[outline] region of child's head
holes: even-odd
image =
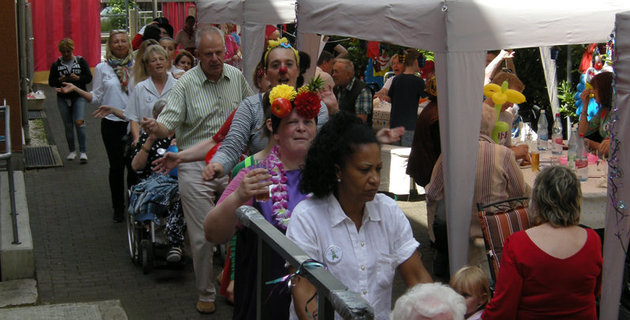
[[[159,43],[167,52],[169,56],[170,61],[174,58],[174,54],[176,46],[175,42],[172,38],[168,37],[165,37],[160,39]]]
[[[451,277],[450,286],[457,292],[465,298],[466,306],[466,314],[469,315],[488,303],[491,297],[490,295],[489,282],[487,276],[479,267],[473,266],[468,266],[460,269]]]

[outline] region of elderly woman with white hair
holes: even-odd
[[[463,320],[466,309],[465,299],[451,288],[449,286],[439,283],[427,283],[423,284],[419,284],[411,288],[402,296],[396,301],[395,306],[390,315],[390,320]]]
[[[480,223],[476,216],[476,203],[488,204],[511,198],[529,195],[529,189],[524,182],[523,175],[516,161],[514,152],[504,146],[496,144],[490,136],[496,121],[496,111],[488,105],[482,105],[482,112],[480,134],[478,140],[477,164],[473,200],[473,205],[471,209],[472,218],[470,228],[470,247],[468,259],[468,264],[481,267],[489,275],[489,268],[486,257]],[[444,198],[444,189],[442,155],[440,155],[433,170],[430,182],[426,187],[426,196],[428,200],[437,202],[434,225],[434,230],[438,252],[443,258],[447,259],[446,244],[446,230]]]

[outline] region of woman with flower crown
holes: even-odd
[[[215,152],[203,173],[203,179],[210,180],[222,176],[226,173],[230,173],[233,167],[238,163],[240,155],[247,149],[248,154],[254,154],[262,150],[268,153],[272,146],[268,145],[268,139],[263,133],[262,127],[266,124],[263,109],[263,97],[264,91],[248,97],[243,100],[235,112],[228,132],[218,149],[214,148],[211,152]],[[269,89],[281,84],[297,87],[303,85],[297,81],[300,74],[300,61],[298,51],[292,47],[286,38],[269,41],[269,45],[261,60],[265,76],[269,82]],[[158,170],[167,172],[182,162],[203,160],[207,153],[215,146],[215,142],[211,139],[202,142],[182,152],[176,153],[168,153],[154,164]],[[329,119],[327,109],[323,103],[318,116],[318,128]],[[327,102],[331,100],[327,95],[325,101]]]
[[[291,210],[307,196],[298,189],[302,166],[311,143],[317,132],[317,124],[315,119],[321,107],[321,102],[316,92],[322,81],[314,80],[306,86],[300,88],[299,93],[291,86],[283,84],[277,86],[264,96],[264,109],[272,114],[265,124],[276,144],[262,163],[264,168],[248,168],[241,170],[228,186],[217,204],[207,215],[204,222],[204,229],[207,241],[221,243],[230,239],[237,229],[236,209],[242,205],[254,205],[272,225],[284,233],[291,216]],[[256,243],[253,231],[243,228],[238,230],[236,250],[234,319],[250,319],[255,317],[256,301],[255,279],[256,275]],[[266,314],[261,315],[265,319],[288,319],[289,313],[290,295],[286,290],[275,292],[265,300]],[[287,274],[288,270],[284,265],[285,261],[274,252],[269,259],[270,278],[263,281],[276,279]],[[265,201],[254,201],[255,195],[270,194],[270,199]]]

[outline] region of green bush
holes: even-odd
[[[572,123],[576,123],[579,121],[578,117],[576,113],[576,105],[575,107],[576,100],[575,98],[576,90],[574,90],[575,86],[564,80],[562,80],[558,88],[558,95],[560,102],[560,107],[559,111],[563,117],[569,117]]]

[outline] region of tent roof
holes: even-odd
[[[197,0],[196,4],[198,9],[198,18],[201,23],[223,23],[228,22],[243,25],[244,23],[257,24],[270,24],[291,23],[295,22],[295,0],[201,0]]]
[[[362,39],[379,41],[437,51],[474,51],[509,48],[535,47],[539,46],[601,42],[606,41],[614,26],[614,16],[616,12],[630,10],[630,0],[603,0],[594,5],[593,1],[579,0],[527,0],[458,0],[394,0],[386,2],[377,2],[361,0],[332,1],[328,0],[300,0],[298,10],[300,32],[358,37]]]

